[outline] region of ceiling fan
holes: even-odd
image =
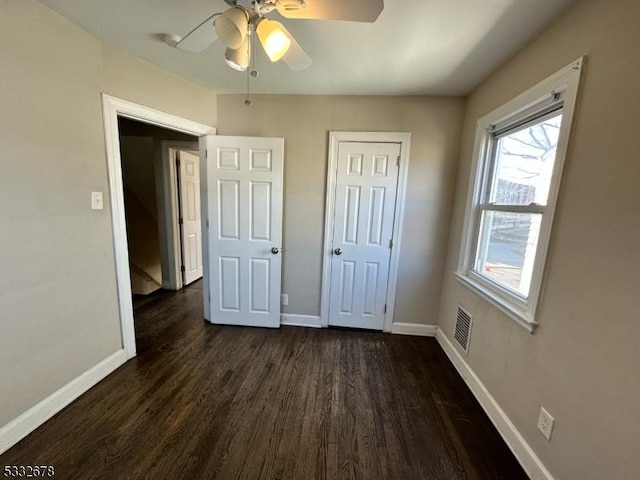
[[[223,12],[213,14],[182,38],[172,35],[165,36],[165,40],[168,44],[186,52],[201,52],[219,39],[226,46],[225,61],[230,67],[239,71],[246,71],[250,63],[257,36],[266,54],[272,62],[281,60],[292,70],[297,71],[306,69],[312,64],[312,60],[288,31],[280,22],[265,17],[275,10],[287,19],[339,20],[374,23],[384,8],[384,0],[224,0],[231,7]]]

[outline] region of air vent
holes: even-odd
[[[455,327],[454,338],[467,354],[468,353],[470,336],[473,316],[470,313],[460,306],[457,307],[457,315]]]

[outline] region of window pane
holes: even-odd
[[[498,139],[496,146],[494,170],[489,202],[511,205],[529,205],[531,202],[546,206],[556,152],[562,116],[560,112],[553,116],[542,119],[538,122],[508,133]]]
[[[485,211],[482,218],[476,265],[476,272],[528,298],[542,215],[540,214]]]

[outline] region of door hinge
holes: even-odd
[[[397,165],[399,168],[401,160],[401,156],[398,156],[397,159]]]
[[[208,158],[208,149],[205,149],[205,158]]]
[[[393,241],[394,240],[390,239],[389,244],[389,249],[392,249],[393,247]]]
[[[183,223],[183,217],[179,217],[178,221],[179,225],[182,225]]]
[[[205,224],[206,222],[206,228],[209,229],[209,220],[206,220]]]
[[[384,308],[384,312],[386,315],[387,311],[387,306],[385,303]]]
[[[176,167],[179,168],[180,166],[180,161],[179,157],[176,157]]]
[[[184,273],[185,273],[186,270],[184,265],[182,265],[181,268],[181,272]]]

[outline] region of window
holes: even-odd
[[[500,108],[480,119],[477,128],[468,206],[465,221],[465,231],[457,274],[457,278],[500,308],[532,332],[538,323],[535,315],[542,282],[545,260],[575,102],[582,63],[580,59]]]

